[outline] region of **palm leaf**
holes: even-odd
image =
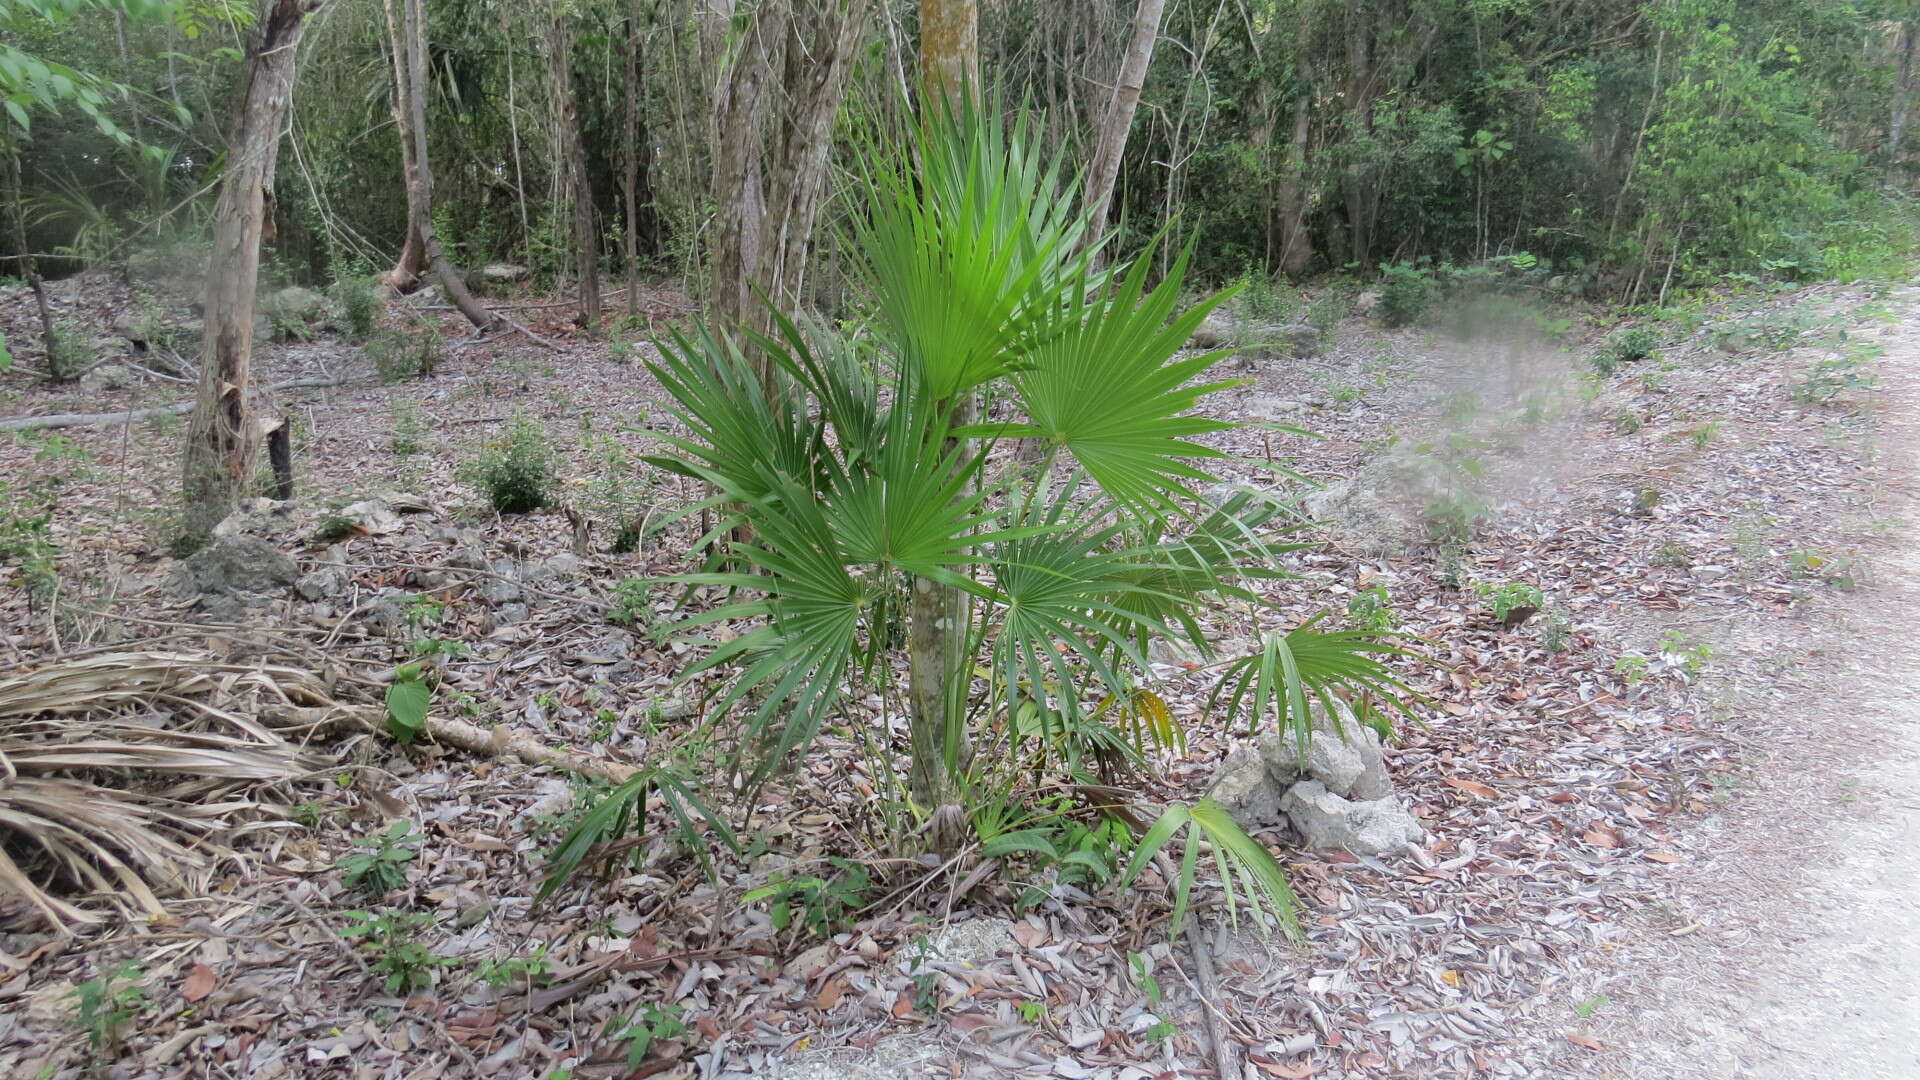
[[[1059,158],[1047,166],[1026,149],[1025,121],[1005,133],[996,110],[967,107],[949,123],[921,124],[910,137],[911,153],[877,153],[866,178],[867,204],[855,217],[856,266],[874,306],[875,322],[902,372],[938,400],[950,400],[1005,373],[1049,322],[1074,280],[1083,276],[1090,253],[1079,244],[1086,227],[1073,210],[1077,199],[1059,180]]]
[[[1286,634],[1266,633],[1260,651],[1228,662],[1207,701],[1209,711],[1224,700],[1224,716],[1230,722],[1244,712],[1251,732],[1270,714],[1280,730],[1292,732],[1303,751],[1312,734],[1314,722],[1309,702],[1318,703],[1335,725],[1340,724],[1339,704],[1346,700],[1378,698],[1410,718],[1414,715],[1406,700],[1419,697],[1382,662],[1383,657],[1415,657],[1413,653],[1382,641],[1382,635],[1361,631],[1312,631],[1316,619]]]
[[[1187,834],[1180,864],[1172,883],[1174,896],[1169,935],[1176,937],[1184,927],[1203,844],[1218,869],[1229,918],[1237,926],[1240,910],[1245,908],[1263,934],[1276,924],[1295,937],[1302,936],[1296,914],[1298,902],[1287,883],[1283,869],[1266,848],[1247,834],[1224,808],[1209,798],[1190,805],[1174,804],[1167,806],[1139,840],[1134,855],[1118,881],[1120,888],[1131,886],[1152,859],[1181,833]]]
[[[607,860],[614,856],[605,849],[629,834],[644,837],[651,798],[658,798],[673,822],[675,833],[683,848],[694,855],[711,877],[713,865],[707,835],[711,833],[730,849],[739,852],[740,844],[723,817],[704,800],[693,783],[670,766],[659,765],[643,770],[595,800],[555,848],[548,861],[546,877],[535,899],[541,903],[564,885],[598,852]]]
[[[1224,352],[1177,358],[1196,328],[1227,293],[1175,315],[1188,259],[1185,251],[1151,293],[1143,290],[1151,262],[1151,249],[1133,264],[1110,299],[1089,299],[1084,292],[1056,308],[1056,328],[1036,343],[1012,378],[1018,402],[1029,422],[985,428],[983,432],[1036,438],[1072,456],[1116,502],[1153,516],[1179,512],[1193,497],[1189,484],[1214,478],[1188,462],[1226,456],[1222,451],[1190,441],[1195,437],[1232,428],[1232,424],[1195,415],[1192,411],[1202,396],[1233,384],[1197,382]]]

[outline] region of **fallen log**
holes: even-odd
[[[176,415],[189,412],[195,403],[189,400],[173,404],[115,413],[66,414],[19,417],[0,420],[0,431],[30,430],[132,423],[163,415]],[[332,387],[349,381],[342,377],[305,377],[272,384],[262,389],[269,393],[292,389]]]

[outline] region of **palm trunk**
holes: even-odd
[[[253,321],[261,246],[274,177],[281,128],[294,82],[298,46],[311,8],[305,0],[264,0],[254,47],[250,51],[229,146],[229,158],[217,204],[204,307],[204,336],[199,389],[189,426],[183,477],[185,503],[184,536],[189,540],[203,540],[230,511],[246,483],[260,438],[248,400]]]
[[[1131,40],[1119,71],[1089,171],[1090,179],[1084,202],[1089,209],[1087,243],[1094,243],[1105,231],[1109,208],[1125,147],[1157,39],[1165,0],[1139,0]]]
[[[965,717],[963,691],[972,681],[965,651],[970,614],[963,591],[918,577],[911,583],[909,608],[910,794],[929,814],[928,845],[937,852],[953,851],[963,842],[966,823],[959,784],[969,751],[962,729]],[[941,100],[951,116],[959,116],[978,92],[978,12],[975,0],[920,0],[920,70],[923,122],[933,118],[932,101]],[[954,425],[968,423],[976,411],[974,401],[953,402]]]

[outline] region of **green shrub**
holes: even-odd
[[[1636,327],[1624,331],[1610,339],[1590,361],[1593,370],[1602,376],[1614,374],[1623,364],[1644,360],[1653,355],[1660,343],[1658,335],[1648,328]]]
[[[397,327],[382,328],[372,335],[363,348],[382,381],[392,383],[433,375],[444,358],[443,335],[437,323],[427,319],[416,320],[411,330]]]
[[[401,458],[421,453],[425,448],[428,431],[417,404],[409,401],[401,401],[394,404],[389,446],[392,453]]]
[[[1413,325],[1421,320],[1436,297],[1435,281],[1429,271],[1409,263],[1393,263],[1382,266],[1381,296],[1378,308],[1379,317],[1386,326],[1395,328]]]
[[[362,274],[348,274],[337,279],[328,290],[339,311],[341,328],[351,339],[364,341],[372,335],[379,306],[375,278]]]
[[[79,378],[91,365],[96,358],[88,346],[87,336],[81,323],[75,319],[65,318],[56,321],[51,342],[51,351],[46,359],[48,379],[53,382],[67,382]]]
[[[498,442],[486,446],[466,467],[467,480],[485,493],[492,507],[500,513],[526,513],[549,505],[555,470],[555,456],[546,433],[539,425],[524,416],[516,416],[504,437]]]

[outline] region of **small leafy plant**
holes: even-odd
[[[526,513],[549,505],[555,474],[555,455],[548,437],[538,424],[523,415],[515,417],[502,440],[484,448],[466,467],[466,478],[486,495],[491,506],[501,514]]]
[[[1630,686],[1637,685],[1646,679],[1650,670],[1650,661],[1643,656],[1629,654],[1617,658],[1612,669]]]
[[[384,697],[389,733],[404,746],[410,745],[425,730],[427,714],[431,703],[432,691],[427,668],[418,662],[398,665]]]
[[[415,455],[424,451],[429,430],[416,403],[402,400],[394,405],[390,435],[389,448],[395,456],[404,457]]]
[[[672,1004],[643,1003],[623,1018],[616,1017],[609,1020],[602,1031],[602,1035],[626,1044],[626,1067],[630,1070],[638,1069],[655,1043],[684,1037],[689,1029],[683,1018],[681,1005]]]
[[[1389,590],[1385,585],[1374,585],[1358,591],[1348,599],[1346,611],[1348,625],[1357,630],[1372,633],[1384,633],[1396,630],[1400,624],[1398,616],[1393,612]]]
[[[89,1046],[96,1051],[108,1051],[118,1046],[122,1029],[148,1005],[149,998],[141,982],[145,967],[137,961],[128,960],[112,967],[94,978],[78,985],[70,995],[75,1000],[75,1025],[87,1033]]]
[[[865,866],[848,858],[830,857],[827,862],[837,871],[829,876],[780,877],[744,895],[741,902],[771,901],[769,911],[775,929],[783,931],[798,921],[817,937],[828,937],[847,927],[853,914],[865,906],[864,892],[871,882]]]
[[[529,956],[515,956],[482,964],[475,974],[480,980],[497,989],[512,987],[532,988],[546,983],[552,971],[552,961],[546,957],[547,945],[541,942]]]
[[[644,578],[627,577],[616,583],[607,610],[607,621],[616,625],[639,628],[649,625],[653,621],[654,615],[651,598],[652,582]]]
[[[1491,583],[1475,583],[1474,592],[1486,600],[1495,619],[1506,626],[1512,626],[1536,613],[1544,606],[1545,598],[1540,588],[1524,583],[1510,582],[1496,585]]]
[[[384,832],[356,839],[353,844],[360,850],[346,854],[334,865],[345,874],[345,883],[376,897],[385,895],[405,883],[407,864],[416,858],[422,837],[415,832],[411,821],[394,821]]]
[[[434,929],[435,921],[432,913],[412,913],[390,912],[377,915],[364,911],[355,910],[343,913],[351,924],[342,931],[344,937],[357,939],[361,950],[367,955],[369,967],[381,976],[385,990],[391,994],[429,987],[436,981],[438,969],[458,964],[456,959],[439,955],[419,939],[420,933]]]
[[[1390,328],[1406,327],[1420,321],[1435,298],[1436,287],[1434,277],[1429,271],[1410,263],[1392,263],[1380,267],[1382,276],[1378,313],[1383,323]]]
[[[1659,336],[1652,330],[1641,326],[1625,330],[1611,338],[1591,360],[1591,365],[1595,373],[1603,376],[1612,375],[1624,364],[1644,360],[1652,356],[1660,343]]]
[[[1713,656],[1712,648],[1705,643],[1692,641],[1683,630],[1669,630],[1663,634],[1660,644],[1660,653],[1663,659],[1689,675],[1697,674]]]
[[[51,350],[46,358],[48,380],[52,382],[68,382],[79,378],[92,364],[95,358],[89,349],[84,326],[74,318],[62,318],[56,322],[51,338]]]

